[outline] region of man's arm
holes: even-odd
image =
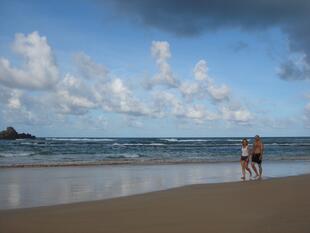
[[[252,151],[251,155],[254,155],[255,151],[255,146],[256,148],[255,143],[256,142],[253,142]]]
[[[260,160],[262,160],[264,152],[264,145],[261,141],[261,151]]]

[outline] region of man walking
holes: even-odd
[[[251,165],[257,177],[261,178],[262,174],[262,162],[264,150],[264,146],[259,135],[256,135],[253,143],[252,154],[252,161]],[[255,163],[257,164],[259,169],[259,174],[255,165]]]

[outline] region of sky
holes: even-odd
[[[168,1],[158,0],[133,1],[111,0],[43,1],[0,0],[0,128],[4,130],[8,126],[43,137],[65,136],[70,137],[247,137],[259,134],[263,136],[310,136],[310,14],[310,2],[306,0],[261,0],[237,0],[233,1],[219,0],[172,0]]]

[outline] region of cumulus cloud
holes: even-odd
[[[150,111],[142,102],[135,98],[132,92],[124,83],[120,78],[115,78],[108,82],[103,84],[99,84],[96,86],[95,93],[97,100],[101,105],[103,109],[107,111],[114,112],[123,113],[131,115],[148,115]]]
[[[164,91],[155,93],[154,110],[153,115],[162,117],[170,114],[171,115],[176,117],[195,121],[197,123],[201,123],[210,120],[222,120],[244,124],[249,122],[253,118],[251,113],[244,107],[240,106],[236,107],[234,103],[231,102],[232,94],[229,87],[224,84],[220,85],[216,83],[214,79],[210,77],[208,71],[209,69],[206,60],[199,60],[195,65],[193,71],[194,80],[181,81],[174,78],[176,85],[172,86],[171,84],[171,89],[175,94],[170,91]],[[172,73],[170,66],[167,60],[171,55],[168,42],[162,41],[158,49],[156,45],[154,49],[154,41],[151,48],[156,51],[152,51],[153,55],[155,52],[157,57],[164,61],[165,67],[169,67],[169,73]],[[209,98],[213,104],[217,105],[217,112],[212,112],[208,111],[205,105],[201,105],[195,104],[197,98],[201,100],[205,98]],[[190,101],[190,105],[183,100],[177,97],[177,93],[180,93],[183,98]],[[160,64],[164,62],[156,62]]]
[[[20,109],[22,106],[21,99],[23,95],[23,92],[19,90],[7,88],[8,87],[2,86],[0,84],[0,106],[2,103],[3,107],[3,108],[14,109]]]
[[[219,102],[224,101],[229,99],[230,93],[230,89],[226,84],[220,85],[216,84],[214,80],[209,76],[208,71],[208,66],[206,60],[199,60],[195,66],[193,70],[194,80],[190,81],[181,81],[174,76],[170,65],[167,60],[171,57],[170,44],[166,41],[152,41],[151,51],[154,58],[155,57],[159,69],[159,73],[155,77],[148,81],[148,88],[153,87],[157,85],[163,85],[170,88],[179,90],[183,96],[189,99],[193,99],[197,97],[202,98],[208,96],[215,102]]]
[[[177,98],[177,96],[171,93],[166,91],[161,91],[163,92],[158,92],[154,94],[155,105],[155,111],[157,115],[162,117],[167,115],[171,115],[176,117],[181,118],[192,120],[193,120],[197,123],[201,123],[207,120],[214,120],[218,118],[219,117],[215,114],[208,111],[207,110],[205,106],[194,104],[186,104]]]
[[[223,84],[224,85],[219,85],[215,84],[214,80],[209,76],[207,62],[204,60],[200,60],[196,65],[194,69],[194,73],[195,79],[199,81],[203,81],[202,85],[205,85],[208,93],[214,101],[221,101],[229,99],[230,91],[229,87],[227,85]]]
[[[84,82],[83,78],[78,78],[68,73],[59,84],[58,88],[55,94],[55,103],[59,113],[66,114],[83,115],[94,109],[100,109],[109,112],[114,112],[131,115],[148,115],[150,111],[139,99],[135,98],[132,92],[124,83],[120,78],[115,78],[104,81],[96,82]]]
[[[263,31],[270,28],[279,27],[288,36],[290,49],[294,52],[300,52],[305,54],[305,60],[308,65],[310,64],[310,29],[310,1],[306,0],[284,0],[280,1],[276,0],[236,0],[232,1],[222,0],[205,0],[201,1],[181,0],[172,0],[168,1],[162,0],[148,0],[144,1],[134,0],[129,2],[120,0],[110,0],[121,16],[137,20],[148,27],[152,27],[173,33],[182,36],[195,36],[206,31],[209,32],[219,29],[232,28],[241,29],[247,31],[252,31],[256,30]],[[237,49],[243,48],[245,44],[240,44]],[[296,77],[300,77],[299,71]],[[283,67],[284,70],[289,67]]]
[[[84,115],[95,109],[100,109],[107,112],[114,112],[129,115],[149,115],[150,111],[144,103],[134,96],[134,94],[121,78],[115,77],[110,77],[108,69],[104,65],[94,62],[89,56],[84,53],[77,53],[74,58],[79,71],[78,75],[66,74],[64,78],[57,84],[57,90],[54,95],[55,103],[58,112],[63,114],[80,115]]]
[[[221,102],[227,100],[229,100],[230,96],[230,89],[227,85],[223,84],[224,85],[219,85],[215,84],[215,81],[209,76],[207,62],[204,60],[199,60],[195,66],[193,71],[196,82],[192,82],[190,83],[186,82],[182,82],[179,87],[180,92],[185,96],[192,98],[195,96],[201,97],[208,96],[210,97],[212,101],[217,102]]]
[[[25,57],[25,64],[17,73],[26,74],[22,76],[0,76],[0,105],[2,109],[2,117],[7,123],[14,122],[26,124],[47,124],[64,122],[68,119],[76,119],[72,121],[73,127],[87,127],[95,122],[100,123],[104,129],[108,121],[103,117],[94,117],[91,111],[120,113],[127,119],[128,127],[142,127],[141,117],[159,118],[172,116],[179,119],[200,124],[212,120],[224,120],[244,123],[251,117],[245,108],[232,108],[229,101],[231,97],[230,88],[225,85],[219,85],[210,77],[206,60],[199,60],[193,70],[193,80],[180,81],[175,77],[168,61],[171,55],[169,42],[163,41],[153,41],[151,47],[151,54],[155,58],[159,71],[150,81],[151,88],[159,85],[169,88],[162,91],[152,90],[150,98],[148,98],[149,90],[144,94],[144,100],[139,99],[121,77],[111,76],[108,69],[103,65],[94,61],[84,53],[78,53],[73,56],[78,73],[67,73],[61,78],[58,74],[58,68],[53,58],[52,51],[45,37],[41,37],[36,31],[28,35],[17,34],[13,48]],[[197,98],[203,99],[208,97],[216,107],[211,112],[205,103],[197,102]],[[14,68],[9,65],[7,71],[13,73]],[[0,63],[0,71],[3,72],[3,63]],[[33,90],[42,90],[34,94]],[[6,63],[11,64],[8,60],[3,59]]]
[[[84,82],[80,79],[70,74],[66,74],[64,78],[59,82],[58,87],[54,94],[54,98],[53,101],[57,109],[57,112],[64,114],[82,115],[86,113],[91,109],[93,109],[97,106],[93,99],[91,89],[88,84]]]
[[[9,60],[4,58],[0,58],[0,83],[8,87],[15,88],[35,90],[40,90],[44,89],[53,88],[59,79],[59,72],[53,56],[52,50],[47,41],[46,37],[40,36],[38,32],[34,32],[26,36],[25,34],[19,33],[15,35],[15,39],[12,47],[14,52],[19,55],[24,59],[22,67],[18,68],[12,66]]]
[[[220,101],[228,99],[230,94],[230,90],[228,86],[226,85],[222,85],[218,86],[213,83],[214,82],[209,82],[208,86],[207,87],[208,92],[215,102],[216,101]]]
[[[236,109],[231,107],[223,106],[220,111],[221,111],[223,119],[229,121],[246,124],[249,123],[252,118],[252,115],[247,109],[243,108],[238,108]]]
[[[174,75],[168,62],[168,61],[171,56],[170,47],[169,43],[165,41],[153,41],[152,43],[151,50],[152,56],[156,59],[156,63],[159,69],[159,73],[154,76],[153,79],[148,82],[148,87],[151,88],[156,85],[161,85],[169,87],[175,87],[179,84]]]
[[[189,99],[192,99],[196,97],[202,98],[206,96],[207,93],[206,92],[204,87],[198,84],[200,83],[196,82],[191,82],[185,81],[180,83],[179,87],[178,87],[183,96]]]
[[[20,109],[21,107],[21,103],[20,98],[22,94],[21,92],[17,90],[13,90],[11,93],[11,97],[8,100],[8,107],[11,109]]]
[[[198,81],[206,81],[210,79],[208,75],[208,69],[207,62],[204,60],[200,60],[195,66],[193,71],[195,79]]]
[[[104,65],[96,63],[92,60],[89,56],[82,52],[75,54],[74,57],[75,62],[80,73],[84,78],[91,79],[101,79],[103,80],[108,78],[108,71],[106,67]]]
[[[28,94],[23,91],[16,89],[11,89],[0,85],[0,91],[5,94],[4,98],[0,98],[0,103],[2,123],[7,125],[14,124],[37,125],[48,125],[50,122],[50,117],[53,113],[48,109],[46,108],[46,104],[50,105],[50,102],[45,101],[45,96],[40,96],[40,98],[34,97]]]

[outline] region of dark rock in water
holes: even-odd
[[[35,139],[36,137],[28,133],[20,133],[22,134],[18,134],[18,139]]]
[[[15,129],[12,127],[7,127],[7,129],[3,131],[0,132],[0,139],[10,140],[23,139],[35,139],[36,137],[30,134],[26,133],[20,133],[22,134],[17,133]]]
[[[7,129],[1,132],[0,133],[0,139],[8,139],[13,140],[18,138],[18,134],[14,128],[12,127],[7,127]]]

